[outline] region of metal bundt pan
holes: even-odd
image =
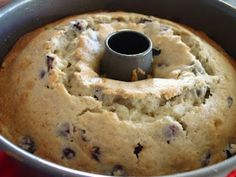
[[[19,0],[11,3],[0,10],[0,61],[2,62],[4,57],[19,37],[28,32],[43,25],[66,16],[92,11],[100,10],[111,11],[120,10],[141,13],[169,19],[174,21],[183,23],[205,32],[218,43],[234,58],[236,58],[236,52],[235,48],[236,40],[236,10],[234,7],[219,0],[212,0],[210,1],[204,0],[134,0],[54,0]],[[47,161],[26,152],[16,146],[0,135],[0,149],[5,151],[31,168],[37,171],[36,173],[42,173],[42,177],[46,175],[52,176],[63,177],[95,176],[97,175],[67,168]],[[207,177],[205,176],[218,177],[225,176],[231,171],[236,168],[236,157],[232,157],[232,158],[211,166],[189,172],[171,175],[177,177]]]

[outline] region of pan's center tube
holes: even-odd
[[[148,37],[141,33],[135,31],[129,30],[123,30],[121,31],[115,32],[111,34],[106,38],[105,43],[105,53],[103,58],[101,61],[100,69],[101,73],[105,75],[109,78],[122,81],[132,81],[132,75],[135,70],[148,74],[151,70],[152,60],[152,42]]]

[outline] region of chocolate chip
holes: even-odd
[[[233,99],[230,95],[227,99],[228,106],[230,109],[233,103]]]
[[[52,68],[53,70],[53,64],[54,58],[50,56],[47,56],[47,62],[46,60],[48,71],[49,72]]]
[[[192,68],[192,71],[194,75],[197,75],[198,72],[196,68]]]
[[[124,18],[120,17],[117,17],[112,19],[115,20],[119,22],[124,21]]]
[[[67,68],[71,67],[72,64],[70,62],[67,64]]]
[[[92,96],[97,100],[99,100],[99,99],[96,95]]]
[[[153,48],[152,51],[152,55],[155,56],[159,56],[161,53],[161,49],[157,48]]]
[[[79,130],[84,134],[86,133],[86,130],[82,129]]]
[[[136,147],[135,146],[133,153],[137,156],[135,157],[139,158],[139,153],[142,151],[143,147],[139,142]]]
[[[81,138],[84,142],[88,142],[88,140],[85,135],[86,134],[86,130],[84,129],[79,129],[81,137]]]
[[[67,139],[71,139],[73,134],[76,130],[75,126],[71,123],[66,123],[68,122],[61,124],[59,127],[58,131],[58,135],[63,137]]]
[[[227,159],[232,157],[234,155],[229,151],[231,150],[225,150],[226,155]]]
[[[70,148],[65,148],[63,151],[63,157],[61,158],[65,158],[69,160],[75,157],[76,155],[75,151]]]
[[[169,143],[167,142],[169,144],[171,139],[177,135],[179,131],[179,127],[175,125],[171,125],[167,126],[164,130],[164,135],[166,138],[168,142],[169,140]]]
[[[202,93],[202,90],[201,89],[197,89],[196,92],[197,96],[200,97],[201,97]]]
[[[212,97],[212,94],[210,88],[208,87],[206,92],[205,95],[205,99],[208,99],[211,95]]]
[[[92,157],[92,158],[99,162],[100,161],[99,157],[101,152],[100,153],[100,148],[97,146],[93,146],[92,149],[92,153],[91,151]]]
[[[96,88],[95,90],[94,88],[93,96],[96,100],[101,101],[103,97],[102,90],[100,88]]]
[[[140,23],[152,22],[152,20],[150,19],[144,18],[142,18],[137,22]]]
[[[211,153],[209,151],[208,154],[207,152],[203,158],[202,163],[201,161],[201,166],[204,167],[208,166],[210,162],[211,157]]]
[[[118,164],[119,165],[115,165],[112,169],[111,174],[113,176],[127,176],[126,172],[123,167],[124,166],[122,166]]]
[[[40,75],[40,79],[43,79],[46,73],[45,70],[41,70]]]
[[[80,31],[83,29],[81,22],[77,21],[78,22],[73,23],[73,27]]]
[[[232,157],[232,156],[236,155],[235,151],[236,153],[235,148],[236,148],[235,144],[228,144],[225,150],[224,151],[226,155],[226,157],[227,159]]]
[[[27,136],[25,136],[20,140],[19,147],[21,148],[28,152],[33,153],[35,152],[36,148],[35,149],[35,144],[31,137]]]

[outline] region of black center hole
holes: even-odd
[[[121,31],[111,36],[108,40],[108,46],[114,51],[118,53],[123,54],[129,55],[138,54],[146,51],[150,46],[150,42],[145,36],[140,33],[132,31]]]

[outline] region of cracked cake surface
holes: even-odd
[[[234,102],[236,95],[236,73],[230,59],[221,48],[203,34],[181,25],[166,20],[134,13],[116,12],[100,12],[80,15],[66,18],[38,29],[22,37],[6,57],[0,71],[0,132],[24,150],[59,164],[83,171],[116,176],[162,175],[188,171],[213,164],[233,156],[236,152],[236,106]],[[153,53],[152,74],[145,79],[132,82],[126,82],[110,79],[100,75],[100,62],[104,53],[104,41],[110,33],[123,29],[130,29],[143,33],[149,37],[153,44]]]

